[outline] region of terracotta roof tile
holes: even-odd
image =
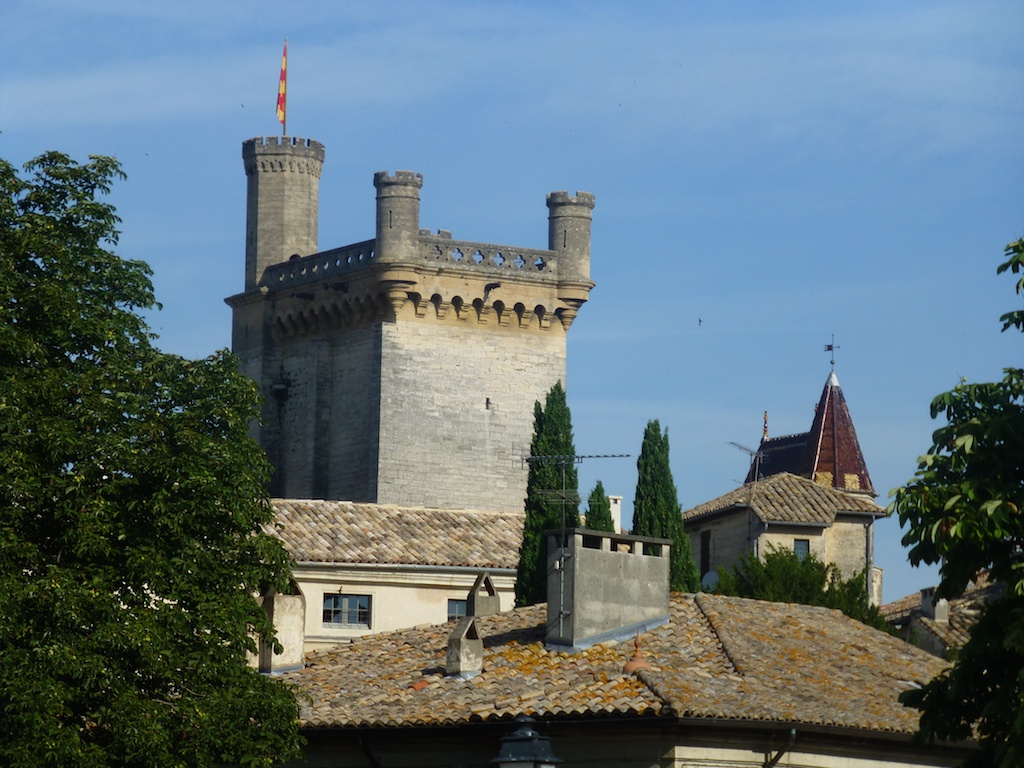
[[[722,496],[687,510],[683,513],[684,519],[693,520],[731,508],[751,508],[762,521],[818,524],[831,525],[838,514],[844,512],[864,513],[880,516],[887,514],[883,508],[864,495],[846,493],[789,473],[779,473],[740,487]]]
[[[447,638],[454,624],[363,637],[348,645],[311,657],[306,668],[286,676],[306,694],[300,717],[307,728],[436,725],[511,718],[521,714],[544,716],[671,716],[832,725],[857,729],[909,733],[916,729],[917,714],[897,703],[897,694],[936,675],[945,663],[916,648],[827,609],[707,595],[674,595],[670,601],[671,622],[643,635],[642,653],[650,668],[625,676],[621,669],[633,653],[633,641],[599,645],[575,654],[545,649],[543,642],[546,606],[535,606],[477,619],[484,645],[483,672],[468,681],[443,676]],[[416,691],[412,684],[425,680],[430,684]]]
[[[292,558],[298,563],[368,563],[458,566],[482,568],[516,568],[523,524],[522,513],[404,507],[342,501],[274,499],[272,505],[276,513],[276,525],[269,531],[281,539]]]
[[[919,591],[880,606],[879,611],[886,620],[893,622],[907,619],[911,616],[912,611],[921,607],[921,592]]]

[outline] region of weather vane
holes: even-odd
[[[824,351],[831,353],[830,359],[830,363],[832,371],[834,372],[835,362],[835,350],[840,348],[839,345],[835,344],[835,338],[833,333],[830,339],[832,339],[831,343],[824,345]]]

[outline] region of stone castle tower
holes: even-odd
[[[449,508],[521,510],[527,477],[521,456],[530,449],[534,406],[556,381],[565,379],[566,334],[593,285],[589,275],[590,228],[594,197],[589,192],[548,194],[548,249],[536,249],[454,240],[449,232],[419,229],[420,174],[376,172],[376,231],[372,239],[329,250],[317,251],[318,185],[324,158],[324,145],[308,139],[268,137],[243,142],[243,158],[248,179],[245,292],[226,299],[233,311],[232,348],[266,399],[258,439],[276,469],[270,491],[278,497],[319,498]]]

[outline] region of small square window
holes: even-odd
[[[810,551],[810,543],[808,539],[794,539],[794,552],[799,561],[803,561],[808,555]]]
[[[349,627],[369,629],[371,618],[371,596],[367,595],[341,594],[323,594],[323,622],[325,626],[338,627]]]
[[[464,618],[467,612],[467,599],[448,599],[448,621]]]

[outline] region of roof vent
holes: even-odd
[[[643,656],[641,650],[641,645],[640,634],[637,632],[634,643],[634,654],[624,667],[623,674],[630,675],[641,669],[648,669],[650,668]]]
[[[449,638],[448,643],[446,665],[446,674],[461,679],[469,679],[479,674],[482,670],[483,644],[476,627],[475,617],[469,616],[459,620]]]
[[[500,612],[500,599],[489,574],[481,573],[477,577],[467,597],[467,616],[474,616],[479,617],[494,614]]]

